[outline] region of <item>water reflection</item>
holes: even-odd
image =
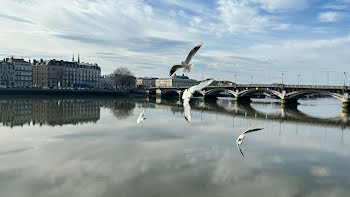
[[[295,106],[289,107],[285,107],[281,108],[281,104],[274,101],[264,102],[242,103],[238,103],[231,99],[225,99],[225,98],[209,101],[205,101],[200,98],[193,99],[191,103],[192,110],[196,110],[205,111],[211,113],[215,113],[223,115],[232,116],[252,117],[256,119],[295,122],[299,122],[307,124],[323,125],[332,126],[339,126],[343,128],[348,127],[350,122],[350,118],[348,113],[341,113],[333,117],[324,118],[315,116],[311,116],[301,111]],[[154,104],[152,106],[148,103],[142,107],[152,107],[157,108],[168,109],[174,112],[181,113],[183,110],[180,101],[175,99],[164,99],[160,100],[158,99],[155,103],[151,98],[150,102]],[[265,107],[267,106],[269,110],[266,112],[259,110],[260,107]],[[318,106],[314,106],[314,110],[317,111]],[[145,103],[141,103],[142,106]]]
[[[115,117],[119,119],[124,119],[132,115],[133,110],[135,107],[135,102],[127,99],[104,99],[82,98],[7,98],[2,98],[0,101],[0,123],[4,126],[14,127],[15,126],[22,126],[26,124],[58,126],[69,124],[96,123],[100,118],[100,108],[103,107],[109,108]]]
[[[133,110],[135,107],[135,101],[127,99],[119,99],[112,101],[112,105],[110,106],[109,106],[114,116],[119,119],[125,119],[132,115],[133,115]]]
[[[1,99],[0,104],[0,122],[5,126],[13,127],[16,126],[21,126],[25,124],[34,124],[55,126],[57,125],[72,124],[87,123],[92,122],[94,123],[100,119],[100,105],[99,100],[83,99],[47,99],[9,98],[7,99]]]
[[[0,123],[4,126],[12,127],[34,124],[56,126],[58,125],[88,123],[96,123],[100,118],[100,107],[108,108],[117,119],[125,119],[133,115],[134,107],[156,108],[169,110],[175,113],[183,113],[182,101],[176,98],[168,99],[152,98],[120,98],[116,99],[108,98],[101,99],[85,98],[28,98],[4,98],[0,100]],[[221,99],[206,101],[200,98],[194,98],[191,102],[192,110],[197,110],[224,115],[233,116],[252,117],[256,119],[261,119],[281,121],[302,122],[300,123],[333,126],[339,126],[343,128],[348,127],[350,122],[350,118],[348,113],[341,113],[333,117],[326,118],[322,117],[311,116],[301,111],[296,107],[288,108],[281,108],[279,103],[273,102],[264,102],[256,101],[250,104],[242,104],[229,99]],[[313,106],[316,108],[319,106]]]
[[[83,124],[54,127],[34,125],[19,127],[1,127],[0,138],[0,188],[2,196],[24,196],[28,197],[47,196],[171,196],[257,196],[349,196],[350,184],[347,172],[350,165],[349,130],[333,123],[322,124],[293,119],[289,121],[290,112],[286,108],[282,117],[279,106],[269,104],[238,105],[231,101],[204,101],[199,98],[192,101],[192,123],[188,124],[183,117],[183,106],[176,100],[162,99],[158,104],[155,98],[141,99],[104,98],[100,99],[84,98],[75,98],[76,103],[93,103],[99,107],[99,120],[90,124]],[[62,116],[68,113],[62,113],[61,105],[70,98],[33,98],[26,101],[33,111],[33,102],[36,100],[42,103],[48,102],[53,105],[52,110]],[[245,159],[243,159],[235,143],[236,138],[248,128],[265,128],[246,138],[244,147]],[[12,98],[10,102],[2,100],[1,109],[19,108],[8,103],[15,102],[23,108],[24,100]],[[137,115],[144,110],[147,115],[147,124],[142,128],[136,124]],[[128,106],[122,110],[126,116],[114,116],[113,111],[123,107],[123,102]],[[270,105],[272,110],[264,109],[265,105]],[[274,114],[280,118],[273,119]],[[6,114],[15,113],[10,110]],[[36,121],[44,120],[39,117]],[[128,101],[135,104],[128,105]],[[75,113],[80,110],[74,109]]]

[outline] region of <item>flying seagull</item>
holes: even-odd
[[[146,118],[144,116],[144,111],[142,111],[139,116],[137,120],[137,124],[141,123],[142,125],[143,128],[143,122]]]
[[[184,110],[184,115],[187,122],[191,123],[191,108],[189,102],[189,100],[184,100],[183,104]]]
[[[189,72],[190,72],[192,68],[192,64],[189,64],[192,58],[200,48],[202,45],[202,43],[198,45],[193,48],[189,53],[185,61],[182,61],[181,64],[177,65],[174,65],[171,69],[169,75],[170,76],[174,73],[175,73],[177,69],[182,68],[184,68],[184,71]]]
[[[264,128],[256,128],[254,129],[248,130],[244,132],[237,138],[236,143],[237,147],[239,150],[243,158],[244,156],[244,155],[240,147],[240,146],[243,142],[243,138],[244,139],[246,134],[249,133],[261,130]]]
[[[189,88],[184,91],[182,96],[184,109],[184,113],[185,119],[189,122],[191,122],[191,108],[189,103],[191,98],[193,97],[193,95],[196,91],[200,91],[211,84],[214,80],[212,79],[209,79],[202,81],[200,84],[193,86]]]

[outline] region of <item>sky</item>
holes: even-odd
[[[181,62],[195,45],[204,43],[193,59],[194,67],[190,73],[184,73],[191,78],[198,79],[213,78],[217,80],[228,80],[239,83],[280,83],[297,84],[299,79],[300,84],[343,85],[345,77],[344,72],[350,71],[350,0],[335,0],[331,1],[315,0],[187,0],[62,0],[58,1],[38,0],[1,0],[2,10],[0,14],[0,58],[12,56],[28,59],[57,59],[70,60],[79,53],[81,61],[92,63],[98,63],[102,70],[102,74],[107,74],[121,66],[129,68],[137,77],[167,77],[171,66]],[[346,84],[350,86],[350,76],[346,76]],[[184,74],[181,69],[176,74]]]

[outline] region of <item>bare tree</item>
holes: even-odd
[[[124,99],[117,99],[119,100],[115,100],[111,108],[111,110],[114,116],[118,119],[125,119],[133,115],[133,113],[135,106],[135,102],[130,100]]]
[[[54,75],[52,76],[55,80],[56,85],[58,85],[59,82],[61,87],[62,85],[63,87],[64,77],[65,71],[63,67],[61,66],[55,66],[53,67]]]
[[[125,67],[120,67],[116,69],[112,75],[114,86],[115,86],[117,90],[117,88],[130,88],[135,86],[136,84],[136,79],[134,76],[134,74]]]

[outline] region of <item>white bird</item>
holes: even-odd
[[[193,95],[196,91],[200,91],[210,85],[214,80],[215,79],[208,79],[206,80],[205,80],[201,82],[200,83],[200,84],[193,86],[187,89],[183,92],[182,99],[184,100],[188,99],[189,101],[193,96]]]
[[[200,91],[210,85],[214,80],[212,79],[208,79],[204,81],[203,81],[199,84],[191,87],[187,89],[184,91],[182,96],[184,109],[184,113],[185,119],[189,122],[191,122],[191,108],[189,103],[191,98],[193,97],[193,95],[196,91]]]
[[[186,121],[189,121],[187,122],[191,123],[191,108],[189,103],[189,99],[185,99],[187,100],[184,100],[183,104],[184,110],[184,114]]]
[[[182,61],[181,64],[177,65],[174,65],[171,69],[169,73],[169,77],[170,76],[174,73],[175,73],[177,69],[182,68],[184,68],[184,71],[189,72],[190,72],[192,68],[192,64],[189,64],[192,58],[195,54],[200,48],[202,45],[202,43],[198,45],[193,48],[189,53],[185,61]]]
[[[143,127],[143,122],[146,118],[144,116],[144,111],[142,111],[139,116],[137,120],[137,124],[141,123]]]
[[[264,128],[258,128],[254,129],[248,130],[244,132],[238,137],[236,141],[237,147],[239,150],[242,156],[243,158],[244,156],[244,155],[240,147],[240,146],[243,142],[243,138],[244,139],[246,134],[249,133],[261,130]]]

